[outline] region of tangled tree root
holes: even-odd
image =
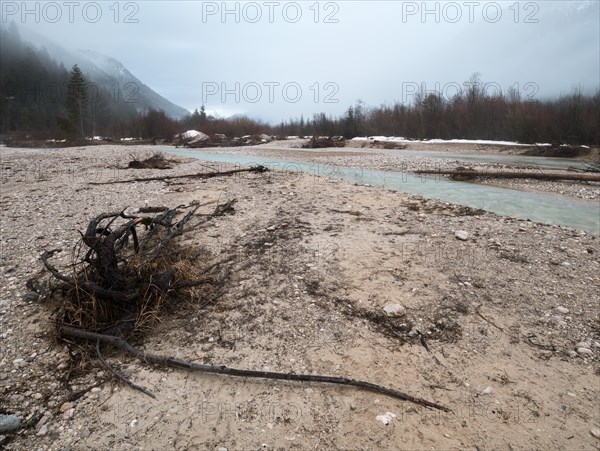
[[[216,216],[221,216],[233,211],[235,199],[217,206],[211,214],[201,216],[197,214],[199,204],[173,208],[153,207],[138,210],[135,214],[127,214],[123,211],[101,214],[91,221],[76,248],[77,257],[72,265],[72,274],[62,274],[48,260],[60,250],[45,251],[41,256],[42,262],[60,284],[53,290],[58,303],[56,320],[61,326],[66,325],[96,332],[127,337],[133,334],[139,335],[149,328],[163,310],[172,305],[187,300],[210,297],[222,284],[224,275],[217,276],[220,265],[208,265],[203,269],[202,260],[210,261],[211,255],[198,255],[191,249],[182,246],[174,239],[188,230],[199,227]],[[151,216],[143,213],[157,213]]]

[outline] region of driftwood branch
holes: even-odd
[[[101,353],[100,348],[100,342],[101,341],[97,340],[96,345],[96,352],[100,362],[103,366],[119,379],[125,383],[132,388],[141,392],[154,399],[156,399],[155,395],[151,392],[143,387],[139,386],[132,382],[128,379],[121,373],[115,369],[106,361]]]
[[[476,309],[476,313],[485,321],[496,328],[501,331],[503,331],[503,328],[499,326],[492,321],[487,318],[480,312],[480,308],[481,308],[483,304],[479,304]]]
[[[262,165],[258,165],[250,168],[236,169],[227,171],[217,172],[202,173],[166,176],[159,176],[142,178],[138,178],[103,182],[88,182],[92,185],[99,185],[140,182],[153,181],[162,181],[185,178],[194,178],[205,179],[224,176],[230,176],[239,173],[247,172],[256,173],[260,173],[267,172],[269,169]]]
[[[110,344],[122,350],[131,356],[152,364],[174,367],[192,371],[242,377],[249,377],[293,381],[327,383],[357,387],[382,394],[430,408],[441,410],[447,412],[453,412],[448,407],[389,388],[363,381],[333,376],[308,375],[237,369],[224,366],[201,364],[171,357],[146,353],[132,346],[120,337],[96,333],[68,326],[61,326],[61,332],[62,336],[90,340]]]
[[[600,182],[600,174],[580,173],[539,172],[535,172],[494,170],[479,170],[464,168],[457,168],[459,169],[445,170],[432,169],[420,170],[416,170],[415,173],[422,174],[450,175],[454,178],[458,178],[465,180],[480,177],[503,178],[523,178],[543,180],[567,180],[593,182]]]

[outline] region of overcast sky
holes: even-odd
[[[410,101],[416,88],[421,85],[428,90],[441,90],[446,97],[452,96],[474,72],[479,72],[490,90],[517,88],[523,97],[542,99],[570,92],[574,86],[582,86],[587,93],[597,90],[600,78],[600,19],[598,1],[523,1],[513,2],[407,2],[403,1],[293,2],[175,2],[171,1],[101,2],[82,2],[26,3],[30,12],[23,16],[22,2],[2,1],[2,22],[13,20],[20,26],[31,29],[70,49],[91,49],[118,59],[136,76],[157,92],[180,106],[192,110],[204,103],[208,111],[223,116],[239,113],[274,122],[302,115],[308,117],[317,112],[340,114],[358,99],[372,106],[399,101]]]

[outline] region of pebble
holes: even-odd
[[[27,364],[24,359],[20,358],[13,360],[13,365],[17,368],[21,368],[27,365]]]
[[[589,342],[578,342],[575,347],[578,348],[591,348],[591,343]]]
[[[402,316],[406,314],[406,310],[405,307],[400,304],[386,304],[383,309],[387,316]]]
[[[488,394],[492,394],[493,392],[493,388],[488,386],[488,387],[485,388],[482,392],[482,393],[487,395]]]
[[[596,438],[596,439],[600,439],[600,429],[598,428],[592,428],[590,432],[592,436]]]
[[[465,231],[459,230],[454,233],[455,237],[460,240],[465,241],[468,239],[468,233]]]
[[[382,422],[385,426],[389,425],[393,418],[396,418],[396,415],[390,412],[387,412],[384,414],[376,416],[376,420]]]
[[[14,415],[6,415],[0,414],[0,434],[12,433],[18,430],[20,426],[20,421],[18,417]]]
[[[557,313],[564,314],[568,314],[569,312],[570,311],[566,308],[562,306],[559,306],[555,309]]]
[[[60,412],[63,413],[70,409],[74,407],[74,403],[72,402],[66,402],[62,404],[60,408]]]
[[[46,424],[44,424],[39,430],[36,435],[39,436],[45,436],[48,432],[48,425]]]
[[[577,349],[577,353],[580,355],[592,355],[593,353],[593,351],[591,349],[583,347],[581,347]]]

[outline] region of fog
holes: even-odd
[[[108,2],[2,2],[2,23],[15,22],[25,39],[30,31],[37,34],[36,42],[41,45],[52,41],[68,49],[88,49],[117,58],[135,75],[158,93],[190,111],[204,104],[209,113],[227,116],[240,113],[276,123],[289,118],[321,112],[337,115],[359,99],[372,106],[395,102],[410,102],[416,90],[439,91],[449,99],[475,72],[479,72],[488,89],[506,91],[511,87],[519,91],[524,98],[543,99],[565,94],[578,87],[588,94],[598,89],[600,77],[600,27],[598,1],[545,2],[297,2],[148,2]]]

